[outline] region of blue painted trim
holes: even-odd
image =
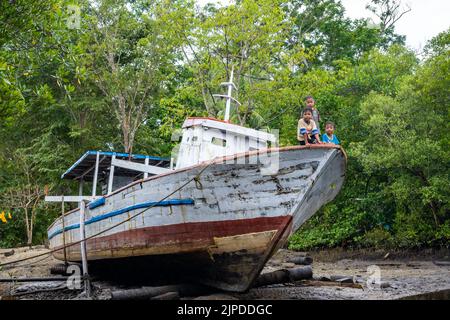
[[[61,175],[61,179],[63,179],[65,175],[69,173],[78,165],[89,155],[96,155],[98,151],[93,151],[92,150],[88,151],[84,154],[65,172]],[[144,159],[148,158],[149,160],[164,161],[170,161],[170,159],[161,157],[143,155],[139,154],[131,154],[131,158],[134,159]],[[111,156],[115,155],[119,157],[129,157],[129,153],[107,152],[103,151],[99,151],[98,150],[100,156]]]
[[[83,161],[90,153],[90,151],[87,151],[86,153],[81,156],[68,170],[61,175],[61,179],[63,179],[65,175],[72,171],[75,167]]]
[[[100,198],[95,200],[89,203],[89,209],[94,209],[101,206],[105,204],[105,198],[103,197]]]
[[[164,160],[168,161],[171,159],[167,158],[164,158],[160,157],[152,156],[137,154],[131,154],[131,158],[134,159],[145,159],[147,158],[151,160],[155,160],[159,161],[160,160]],[[129,154],[127,153],[111,152],[99,151],[100,155],[108,156],[112,156],[115,155],[121,157],[129,157]],[[97,151],[88,151],[88,153],[92,155],[96,155]]]
[[[114,211],[101,215],[97,216],[85,221],[85,225],[87,225],[122,214],[133,210],[150,207],[152,206],[156,207],[160,206],[183,205],[194,205],[194,199],[173,199],[169,200],[156,202],[155,201],[145,202],[130,206]],[[80,228],[80,223],[74,224],[64,227],[64,231],[66,231]],[[63,232],[62,228],[58,230],[56,230],[51,234],[47,236],[49,240],[55,236]]]

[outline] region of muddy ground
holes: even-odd
[[[321,300],[360,299],[360,300],[397,299],[411,298],[418,299],[450,299],[450,250],[407,252],[367,251],[358,251],[332,250],[302,253],[281,249],[265,266],[263,273],[299,266],[287,261],[295,257],[307,255],[313,258],[313,278],[311,279],[250,289],[247,293],[234,293],[218,292],[198,297],[184,297],[181,299],[251,299],[280,299]],[[31,283],[0,283],[0,299],[85,299],[81,290],[69,290],[64,282],[47,281]],[[0,269],[0,278],[41,277],[55,276],[50,274],[49,267],[62,263],[49,256],[45,256]],[[31,248],[16,248],[13,255],[5,257],[4,253],[10,253],[12,249],[0,249],[0,263],[16,260],[47,252],[43,246]],[[94,281],[93,299],[110,299],[111,291],[119,289],[118,284],[105,281]],[[329,281],[334,276],[340,276],[345,281]]]

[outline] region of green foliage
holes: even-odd
[[[22,210],[12,208],[7,192],[25,187],[23,168],[13,158],[19,153],[27,158],[33,183],[43,189],[46,185],[53,194],[74,193],[76,186],[60,179],[60,174],[87,150],[130,150],[140,153],[169,156],[175,144],[176,133],[187,116],[204,116],[223,117],[224,102],[213,98],[233,68],[237,87],[236,96],[243,105],[232,110],[232,121],[255,128],[280,129],[280,145],[296,144],[296,126],[305,95],[314,95],[321,114],[321,127],[329,119],[337,124],[337,133],[348,155],[347,178],[343,189],[335,201],[321,209],[289,240],[292,249],[341,246],[392,247],[447,246],[450,239],[449,190],[449,81],[449,29],[428,42],[423,60],[404,46],[404,37],[395,33],[394,21],[403,13],[397,10],[388,10],[397,0],[371,0],[370,9],[380,17],[380,23],[374,26],[364,20],[347,18],[341,3],[336,0],[277,0],[237,1],[225,6],[210,4],[200,8],[194,0],[125,0],[77,1],[81,15],[79,28],[69,27],[71,1],[60,0],[14,1],[0,2],[0,210],[10,210],[15,218],[0,226],[0,246],[13,246],[27,242]],[[36,208],[35,243],[42,243],[46,238],[46,228],[59,213],[60,207],[39,202]]]
[[[345,210],[351,207],[347,204],[335,214],[336,221],[311,220],[291,241],[291,248],[302,249],[325,245],[420,247],[425,246],[448,246],[449,201],[450,189],[449,150],[448,146],[449,136],[448,112],[449,106],[449,51],[431,57],[418,66],[415,58],[405,50],[396,46],[384,53],[370,53],[370,68],[378,71],[374,77],[369,71],[366,77],[346,77],[337,85],[344,89],[349,82],[356,91],[343,91],[343,100],[351,103],[336,113],[338,125],[343,122],[345,129],[338,133],[346,145],[350,163],[348,174],[351,180],[347,180],[343,193],[348,193],[349,198],[340,196],[334,206],[341,207],[342,202],[352,198],[362,202],[363,207],[352,207],[353,218],[346,217]],[[361,222],[367,223],[375,216],[380,217],[367,226],[357,223],[350,228],[340,222],[341,217],[347,224],[360,214],[364,214]],[[349,73],[355,75],[368,64],[363,57],[362,65],[354,66],[355,72]],[[321,212],[316,219],[328,219]],[[445,39],[445,35],[440,35],[439,40]],[[357,182],[353,178],[362,179]]]

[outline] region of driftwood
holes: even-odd
[[[68,277],[32,277],[28,278],[0,278],[0,282],[37,282],[56,281],[67,281],[68,279]]]
[[[179,300],[180,297],[178,292],[169,292],[150,298],[150,300]]]
[[[81,265],[74,263],[67,264],[61,263],[63,264],[57,264],[50,267],[50,274],[56,275],[60,275],[69,276],[73,273],[68,273],[67,271],[68,267],[74,265],[74,266],[78,265],[80,268],[81,270]]]
[[[313,274],[311,266],[303,266],[305,267],[300,267],[288,269],[283,269],[268,273],[262,274],[257,278],[253,286],[254,287],[266,286],[267,285],[284,283],[291,282],[299,280],[308,279],[312,278]]]
[[[363,289],[363,287],[361,284],[355,283],[345,283],[333,281],[329,281],[311,280],[306,280],[302,282],[303,287],[304,286],[332,286],[345,287],[352,288]]]
[[[31,291],[27,291],[16,293],[13,294],[12,297],[18,297],[33,294],[48,292],[52,292],[62,290],[66,290],[68,286],[64,285],[63,286],[52,288],[46,289],[42,289]]]
[[[299,256],[290,259],[286,261],[292,263],[299,265],[310,265],[313,263],[313,259],[311,257],[305,256]]]
[[[148,287],[144,287],[136,289],[120,290],[111,292],[112,300],[124,300],[133,299],[135,300],[146,299],[164,294],[170,292],[178,291],[178,286],[174,285],[168,285],[170,286]]]
[[[450,261],[433,261],[434,264],[438,266],[450,266]]]
[[[320,281],[330,282],[349,283],[355,283],[354,278],[355,277],[343,275],[332,275],[330,276],[323,276],[318,279]]]
[[[154,287],[144,287],[133,289],[111,291],[111,300],[142,300],[146,299],[159,300],[170,300],[179,299],[180,297],[197,296],[214,293],[214,289],[209,288],[204,286],[187,284],[181,284],[177,285],[169,285]],[[275,284],[292,282],[305,279],[311,279],[313,274],[311,266],[304,266],[288,269],[283,269],[272,272],[261,274],[256,280],[253,287],[257,287]]]
[[[180,296],[193,296],[202,294],[207,293],[211,291],[210,289],[203,286],[194,285],[186,284],[182,284],[178,285],[170,285],[154,287],[145,287],[134,289],[112,291],[111,295],[111,299],[114,300],[130,300],[128,299],[137,300],[149,299],[151,298],[161,296],[168,293],[172,293],[176,292]]]
[[[6,257],[8,257],[14,255],[15,251],[16,250],[12,250],[8,251],[1,253]]]

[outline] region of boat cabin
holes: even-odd
[[[183,125],[183,132],[181,142],[176,160],[176,169],[194,165],[204,161],[207,161],[216,157],[226,156],[244,152],[267,148],[276,143],[276,138],[273,134],[229,123],[229,122],[212,118],[204,118],[199,117],[195,118],[190,118],[186,119]]]

